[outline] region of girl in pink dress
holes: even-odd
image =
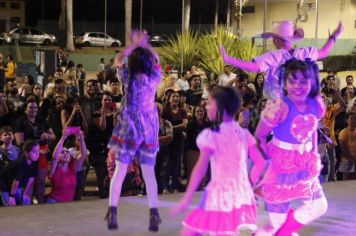
[[[249,155],[254,163],[251,173],[251,180],[253,184],[257,182],[265,164],[264,159],[258,150],[255,140],[248,130],[241,128],[234,118],[241,104],[241,98],[237,91],[231,87],[221,87],[217,86],[212,91],[208,99],[207,111],[209,119],[214,122],[213,128],[204,129],[197,138],[197,145],[200,150],[200,154],[199,159],[193,170],[186,193],[180,202],[171,210],[171,214],[175,215],[185,210],[191,201],[194,193],[205,175],[210,161],[211,169],[211,180],[204,192],[198,208],[192,211],[186,218],[183,223],[183,229],[180,235],[198,235],[206,233],[214,235],[234,235],[242,228],[246,227],[253,230],[256,229],[257,219],[257,208],[247,169],[247,159]]]
[[[255,134],[260,142],[262,149],[270,156],[271,164],[258,191],[262,196],[265,202],[265,207],[269,214],[270,224],[259,230],[256,235],[268,235],[289,236],[297,233],[302,227],[324,214],[327,208],[327,202],[318,178],[321,168],[321,162],[318,154],[317,133],[318,120],[322,118],[325,112],[324,104],[320,96],[319,83],[319,71],[317,66],[314,62],[291,59],[281,67],[280,83],[284,96],[267,105],[263,112]],[[302,206],[293,211],[289,204],[295,200],[303,200]],[[273,138],[267,145],[267,138],[273,130]]]

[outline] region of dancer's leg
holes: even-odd
[[[310,201],[305,201],[303,205],[297,209],[295,211],[294,215],[296,220],[302,224],[304,225],[308,224],[326,213],[328,206],[327,199],[324,197]]]
[[[180,235],[183,236],[200,236],[201,234],[191,230],[191,229],[185,227],[181,230]]]
[[[123,182],[126,176],[128,165],[129,164],[123,163],[119,162],[121,161],[116,161],[116,167],[113,176],[111,180],[110,187],[109,206],[113,207],[117,207],[121,193],[121,190]]]
[[[157,183],[154,170],[154,166],[152,165],[141,164],[141,168],[143,177],[146,185],[147,196],[148,200],[148,204],[150,208],[157,208],[158,204],[158,196]]]

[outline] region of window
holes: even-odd
[[[31,30],[31,34],[34,35],[42,35],[43,33],[35,29],[29,29]]]
[[[12,17],[11,16],[10,21],[12,25],[16,25],[21,23],[21,18],[19,17]]]
[[[246,6],[242,7],[242,14],[251,13],[255,13],[255,6]]]
[[[6,9],[7,5],[6,7],[6,2],[0,2],[0,9]]]
[[[91,33],[87,36],[92,37],[97,37],[97,34],[95,33]]]
[[[20,9],[20,3],[18,2],[11,2],[10,4],[10,8],[13,9]]]

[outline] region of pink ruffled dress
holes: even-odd
[[[287,116],[284,121],[277,125],[273,130],[273,138],[268,144],[267,151],[271,159],[271,165],[265,176],[263,185],[257,192],[261,194],[266,203],[273,204],[284,203],[299,199],[314,199],[318,198],[324,194],[318,178],[322,166],[317,149],[313,146],[314,140],[317,134],[318,118],[320,115],[318,109],[318,104],[313,100],[307,99],[308,109],[304,112],[299,112],[288,98],[284,96],[283,101],[289,111]],[[273,111],[267,107],[262,114],[263,118],[268,121],[268,116],[273,116]],[[279,106],[278,110],[282,109]]]
[[[232,235],[236,234],[242,228],[256,229],[257,221],[257,209],[252,188],[250,184],[247,169],[248,147],[255,144],[255,140],[248,130],[241,128],[236,121],[231,122],[225,122],[221,124],[219,131],[214,131],[210,129],[206,129],[201,132],[197,139],[197,144],[200,150],[204,150],[210,152],[211,180],[206,188],[198,208],[192,211],[186,218],[183,223],[184,226],[193,230],[201,233]]]

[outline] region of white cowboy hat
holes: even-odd
[[[277,37],[282,39],[286,41],[296,41],[300,40],[304,38],[304,30],[301,28],[295,28],[292,22],[287,20],[283,21],[277,21],[273,23],[272,28],[272,32],[266,32],[261,34],[261,37],[267,39],[273,37]]]

